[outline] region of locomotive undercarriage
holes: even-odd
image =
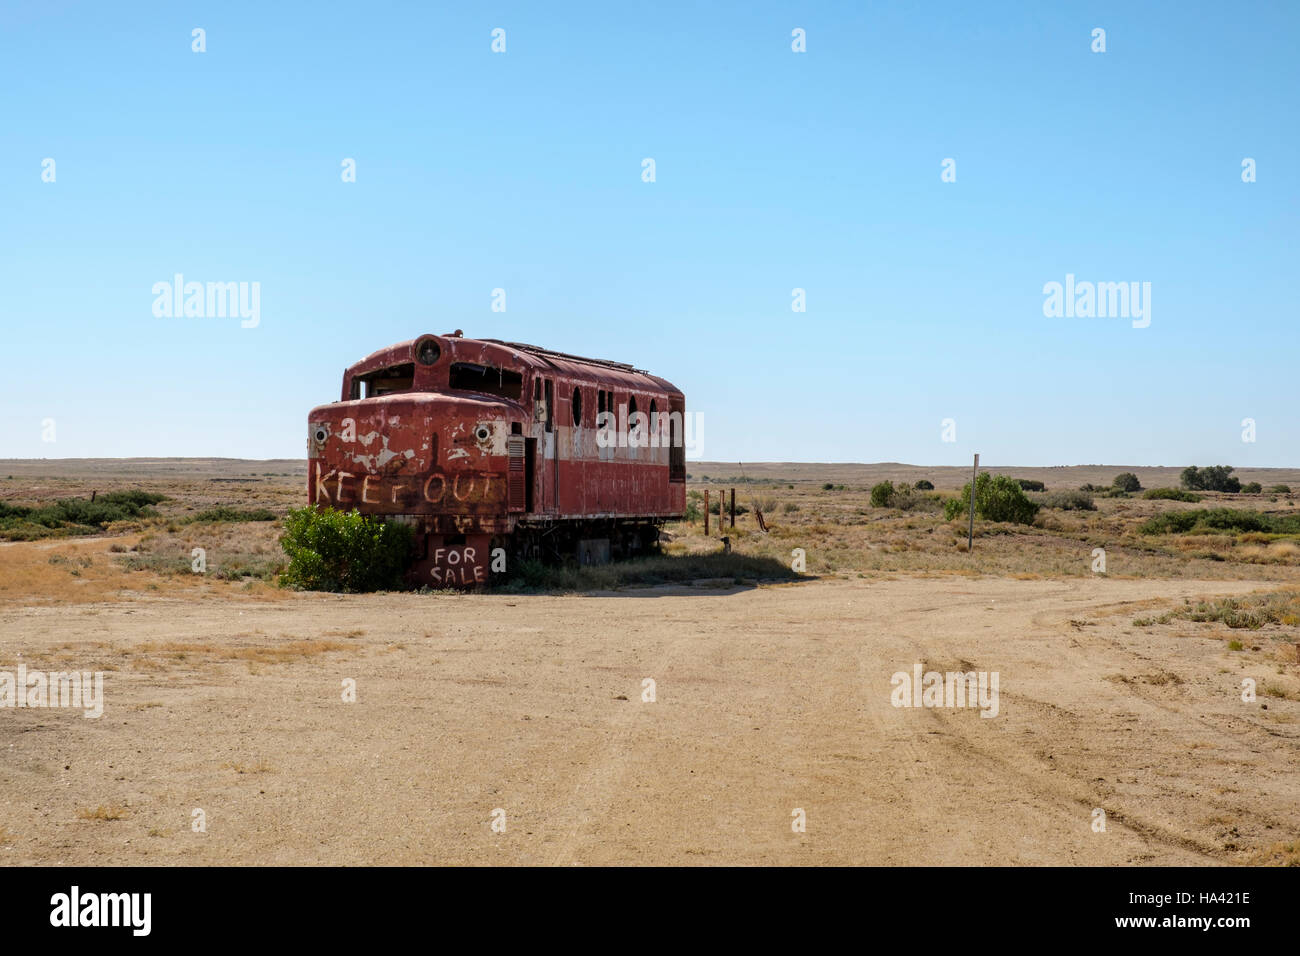
[[[465,587],[488,583],[509,573],[519,562],[530,560],[551,564],[577,563],[581,565],[596,564],[654,553],[658,550],[659,531],[665,518],[547,519],[517,520],[510,531],[508,522],[496,520],[449,520],[448,516],[389,516],[386,520],[410,523],[415,529],[415,553],[406,577],[412,586]]]

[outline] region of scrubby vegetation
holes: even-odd
[[[1029,499],[1018,482],[1006,476],[994,476],[986,472],[978,475],[975,485],[975,512],[977,517],[989,521],[1031,524],[1040,506]],[[944,506],[944,517],[949,520],[968,513],[971,499],[971,485],[967,482],[958,498],[948,500]]]
[[[1231,474],[1235,469],[1231,466],[1216,465],[1203,468],[1189,466],[1181,472],[1180,481],[1182,487],[1195,491],[1201,490],[1234,493],[1241,492],[1241,482]]]
[[[1195,503],[1203,500],[1203,496],[1180,489],[1168,488],[1157,488],[1147,490],[1142,497],[1149,500],[1174,500]]]
[[[1091,493],[1080,490],[1061,490],[1037,495],[1032,499],[1040,506],[1051,509],[1066,510],[1093,511],[1098,510]]]
[[[1116,476],[1113,482],[1113,487],[1121,491],[1128,493],[1135,493],[1142,490],[1140,482],[1136,475],[1129,472],[1125,472]]]
[[[193,522],[234,522],[257,521],[274,521],[277,516],[272,512],[266,509],[240,509],[227,506],[217,506],[195,514],[189,520]]]
[[[1246,532],[1261,532],[1275,534],[1300,534],[1300,514],[1284,515],[1273,515],[1250,510],[1218,508],[1168,512],[1156,515],[1142,523],[1138,529],[1139,533],[1148,535],[1217,532],[1241,533]]]
[[[280,579],[281,586],[304,590],[360,592],[399,588],[411,554],[413,533],[408,525],[394,522],[386,522],[362,515],[355,509],[350,512],[309,506],[289,512],[284,523],[285,530],[281,544],[290,561]]]
[[[1043,482],[1035,480],[1023,479],[1015,479],[1020,486],[1022,490],[1030,492],[1041,492],[1045,491],[1045,486]]]
[[[138,491],[123,491],[97,495],[93,500],[82,498],[61,499],[51,504],[30,507],[0,503],[0,536],[14,540],[30,540],[58,535],[99,533],[110,523],[155,515],[150,506],[165,500],[165,495]]]

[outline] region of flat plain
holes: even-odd
[[[958,490],[966,471],[889,465],[690,464],[692,492],[735,487],[746,512],[726,531],[737,553],[786,561],[800,548],[808,568],[796,581],[714,578],[654,586],[599,577],[576,589],[326,595],[277,588],[279,521],[194,520],[212,507],[284,511],[304,502],[306,467],[301,461],[0,461],[0,504],[28,504],[135,489],[167,495],[152,514],[95,532],[0,542],[0,669],[103,671],[106,703],[98,720],[69,709],[0,708],[0,862],[11,864],[989,864],[1216,865],[1300,863],[1300,548],[1288,533],[1144,534],[1143,522],[1170,511],[1225,507],[1284,517],[1300,512],[1300,494],[1208,495],[1203,503],[1097,496],[1092,509],[1044,507],[1032,526],[977,522],[974,550],[966,551],[965,521],[945,522],[931,498],[872,508],[871,484],[929,479],[942,497]],[[892,675],[915,667],[941,672],[998,672],[1001,692],[996,718],[969,707],[892,707]],[[1147,488],[1176,486],[1179,470],[1100,466],[1077,469],[992,469],[1067,491],[1133,471]],[[720,549],[716,514],[707,538],[700,521],[673,526],[667,555],[683,559]],[[1238,470],[1240,480],[1300,488],[1300,470]],[[190,571],[193,547],[207,552],[207,573]],[[1095,571],[1095,548],[1106,550],[1106,572]]]

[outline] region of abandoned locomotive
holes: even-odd
[[[487,582],[492,571],[501,571],[501,558],[572,558],[589,563],[641,552],[655,543],[662,523],[685,513],[684,394],[667,381],[625,364],[578,357],[518,343],[464,338],[459,330],[447,335],[427,335],[376,352],[345,370],[340,401],[314,408],[309,415],[309,502],[409,523],[415,531],[416,551],[408,576],[412,584],[469,585]],[[609,440],[613,421],[630,423],[643,440]]]

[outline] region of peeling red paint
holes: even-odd
[[[674,455],[668,447],[600,448],[595,420],[600,404],[615,410],[632,402],[640,412],[685,413],[684,395],[670,383],[629,366],[574,357],[516,344],[448,336],[425,336],[377,352],[345,370],[341,400],[312,410],[309,416],[309,502],[407,521],[416,527],[420,551],[411,576],[421,584],[471,586],[491,574],[493,543],[512,560],[542,539],[550,546],[577,535],[643,533],[668,519],[682,516],[685,506],[684,451]],[[576,388],[580,400],[576,422],[573,397]],[[454,562],[450,548],[462,549]]]

